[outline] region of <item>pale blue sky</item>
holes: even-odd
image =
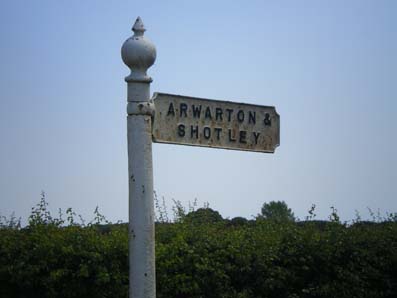
[[[304,218],[312,203],[316,204],[318,217],[325,218],[330,214],[330,206],[336,206],[343,220],[354,219],[355,210],[368,217],[367,207],[385,212],[397,212],[397,123],[397,1],[391,1],[168,1],[4,1],[0,2],[0,214],[7,215],[14,211],[19,216],[27,218],[31,207],[39,201],[41,189],[46,192],[51,209],[72,207],[88,219],[96,205],[111,220],[127,220],[128,192],[126,128],[126,85],[123,79],[129,72],[120,59],[121,44],[132,34],[130,30],[137,15],[141,16],[147,28],[146,34],[157,46],[157,61],[149,71],[154,80],[150,90],[200,97],[275,106],[281,117],[281,145],[274,154],[266,154],[155,144],[153,148],[155,189],[171,207],[173,198],[186,204],[196,198],[201,206],[205,201],[225,217],[257,215],[264,201],[285,200],[299,218]]]

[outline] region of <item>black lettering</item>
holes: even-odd
[[[193,117],[198,118],[200,118],[201,110],[202,106],[200,104],[197,108],[195,105],[192,105],[193,115]]]
[[[258,132],[259,133],[253,132],[255,144],[257,145],[258,144],[258,140],[260,133]]]
[[[206,118],[211,119],[212,119],[210,107],[207,107],[205,113],[205,118],[208,119]]]
[[[235,142],[236,140],[236,139],[232,137],[232,130],[230,129],[228,129],[229,141],[230,142]]]
[[[209,139],[211,136],[211,131],[210,127],[204,127],[203,132],[204,137],[205,139]]]
[[[237,114],[237,119],[239,123],[240,121],[240,123],[244,121],[244,116],[245,118],[244,112],[243,110],[239,110]]]
[[[198,139],[198,126],[191,126],[191,138],[192,138],[194,137],[194,133],[195,134],[195,138]]]
[[[178,134],[180,137],[184,137],[185,135],[185,125],[181,124],[179,124],[178,127]]]
[[[269,113],[267,113],[265,114],[264,125],[267,126],[271,126],[271,122]]]
[[[187,108],[188,108],[187,104],[183,103],[181,103],[180,106],[180,116],[181,118],[183,113],[186,118],[187,116]]]
[[[172,116],[175,116],[175,112],[174,107],[172,101],[169,106],[168,113],[167,111],[167,115],[168,117],[171,113]]]
[[[216,120],[218,120],[223,121],[223,117],[222,116],[223,112],[221,108],[216,108]]]
[[[233,113],[233,109],[226,109],[226,110],[228,113],[228,122],[232,121],[231,120],[231,114]]]
[[[222,130],[222,128],[214,128],[215,132],[216,132],[216,136],[217,140],[220,140],[220,134]]]
[[[250,110],[249,115],[249,123],[257,124],[256,123],[256,112],[251,112]]]
[[[239,136],[239,142],[242,143],[246,144],[247,143],[246,140],[246,136],[247,132],[245,131],[240,131]]]

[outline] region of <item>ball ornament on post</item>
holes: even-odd
[[[121,54],[123,62],[129,67],[131,71],[130,75],[125,78],[126,82],[150,82],[153,80],[147,74],[147,69],[153,65],[155,61],[156,57],[156,49],[153,43],[143,35],[146,30],[142,21],[140,17],[138,17],[135,22],[134,26],[132,28],[134,35],[126,40],[123,45],[121,49]]]

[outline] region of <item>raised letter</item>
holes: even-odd
[[[232,136],[232,130],[230,129],[228,129],[229,141],[231,142],[235,142],[236,140],[237,139],[233,139]]]
[[[217,140],[220,140],[220,134],[222,130],[222,128],[214,128],[215,132],[216,132],[217,136],[216,135]]]
[[[211,131],[210,127],[204,127],[203,132],[204,137],[205,139],[209,139],[211,136]]]
[[[269,113],[267,113],[265,114],[264,125],[267,126],[271,126],[271,122]]]
[[[231,120],[231,115],[233,111],[233,109],[226,109],[226,110],[228,113],[228,122],[232,121]]]
[[[207,107],[205,113],[205,118],[208,119],[206,118],[212,119],[210,107]]]
[[[218,117],[220,121],[224,121],[223,120],[222,116],[223,112],[221,108],[216,108],[216,120],[218,120]]]
[[[191,126],[191,139],[192,137],[193,139],[194,133],[197,140],[198,138],[198,126]]]
[[[168,112],[167,115],[168,117],[171,113],[173,117],[174,115],[175,117],[175,113],[173,103],[171,102],[169,106]]]
[[[246,140],[246,133],[248,132],[244,131],[240,131],[239,136],[239,142],[241,143],[245,143],[243,144],[247,143]]]
[[[260,133],[258,132],[259,133],[253,132],[255,144],[257,145],[258,144],[258,140]]]
[[[179,124],[178,127],[178,134],[180,137],[184,137],[185,135],[185,125],[181,124]]]
[[[257,124],[256,123],[256,112],[253,112],[249,111],[249,123]]]
[[[181,118],[183,113],[184,114],[186,118],[187,116],[187,108],[188,108],[187,104],[183,103],[181,103],[180,106],[180,116]]]
[[[197,108],[195,105],[192,105],[193,115],[194,118],[200,118],[201,110],[202,106],[200,104]]]
[[[240,121],[240,123],[244,121],[244,116],[245,118],[244,112],[243,110],[239,110],[237,114],[237,119],[239,123]]]

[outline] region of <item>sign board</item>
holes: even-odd
[[[280,138],[280,118],[274,107],[205,99],[161,93],[155,93],[153,98],[155,107],[152,135],[154,142],[197,146],[260,152],[274,153],[276,147],[279,146]]]

